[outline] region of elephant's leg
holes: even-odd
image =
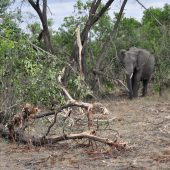
[[[141,74],[141,72],[136,72],[134,75],[133,81],[132,85],[133,83],[133,95],[134,97],[138,97],[138,92],[140,84]]]
[[[133,92],[133,96],[136,97],[138,97],[138,92],[140,84],[140,81],[134,80]]]
[[[125,77],[127,78],[127,84],[129,92],[129,98],[132,99],[133,97],[133,93],[132,82],[132,78],[131,80],[130,76]]]
[[[135,79],[134,81],[135,77],[135,73],[134,72],[132,79],[132,89],[134,89]]]
[[[149,80],[143,80],[143,87],[142,92],[142,96],[146,96],[147,93],[147,89]]]

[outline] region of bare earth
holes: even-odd
[[[170,100],[167,98],[162,99],[151,96],[153,97],[140,98],[131,101],[126,99],[105,99],[101,101],[110,111],[110,115],[107,115],[110,120],[112,120],[109,125],[110,130],[102,131],[101,136],[115,139],[115,132],[117,131],[119,135],[118,141],[121,141],[127,143],[127,149],[122,151],[112,150],[105,146],[100,145],[96,148],[88,147],[84,145],[80,145],[80,141],[68,141],[57,144],[53,146],[35,148],[35,147],[28,148],[28,146],[10,144],[5,140],[0,138],[0,170],[20,170],[31,169],[29,170],[47,169],[51,170],[58,169],[70,170],[75,169],[81,169],[86,170],[90,169],[101,170],[108,170],[115,169],[113,170],[141,169],[166,170],[170,169]]]

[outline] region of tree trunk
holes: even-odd
[[[47,16],[47,0],[43,0],[43,5],[42,10],[40,7],[39,0],[38,0],[35,2],[32,0],[28,0],[28,1],[30,4],[34,9],[37,13],[41,21],[42,26],[43,28],[40,34],[39,35],[38,39],[40,42],[42,38],[44,39],[45,49],[50,52],[53,53],[53,49],[51,41],[51,39],[48,27]]]

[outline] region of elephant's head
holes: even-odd
[[[132,84],[132,80],[133,74],[135,69],[137,69],[137,55],[134,47],[134,50],[127,51],[125,50],[121,50],[119,56],[119,58],[124,68],[124,70],[126,74],[127,80],[127,84],[129,92],[129,98],[132,98],[133,96]]]

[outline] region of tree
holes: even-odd
[[[117,16],[117,19],[113,27],[113,28],[109,34],[108,39],[103,45],[99,56],[98,55],[98,59],[94,68],[94,78],[95,82],[93,86],[94,86],[93,89],[101,90],[100,89],[100,85],[99,74],[98,76],[97,72],[100,71],[101,64],[103,60],[104,60],[108,49],[111,42],[112,41],[114,41],[116,36],[115,36],[121,20],[125,6],[127,2],[127,0],[124,0],[121,7],[119,12]]]
[[[170,44],[170,34],[169,30],[170,26],[170,19],[169,17],[170,5],[166,4],[165,5],[162,9],[160,8],[150,8],[146,10],[145,9],[144,15],[142,19],[141,36],[141,46],[148,49],[153,52],[156,56],[156,67],[155,72],[156,88],[159,89],[160,95],[162,95],[162,89],[164,89],[165,85],[169,85],[170,79],[169,74],[170,76],[170,52],[169,48]]]
[[[101,0],[93,0],[90,4],[89,14],[84,27],[81,33],[81,43],[82,47],[81,56],[81,62],[79,66],[79,58],[80,56],[78,54],[78,44],[75,42],[73,46],[72,52],[69,63],[72,65],[74,65],[74,61],[75,63],[76,61],[78,68],[82,68],[82,70],[77,69],[84,75],[86,79],[86,53],[85,55],[87,41],[89,32],[91,28],[104,14],[108,9],[113,2],[115,0],[108,0],[106,4],[101,7],[100,9],[101,3],[102,5]],[[66,86],[67,82],[68,76],[71,68],[67,67],[63,78],[63,82]]]
[[[120,51],[120,49],[126,49],[130,47],[134,46],[138,47],[140,43],[140,37],[141,23],[133,18],[129,18],[123,17],[119,27],[118,35],[116,41],[116,43],[118,51]]]
[[[35,0],[37,1],[35,2],[32,0],[28,0],[28,1],[30,4],[34,9],[37,13],[39,17],[43,28],[38,37],[39,42],[43,37],[46,48],[46,50],[52,53],[53,53],[53,49],[51,41],[51,39],[48,26],[47,13],[47,0],[42,0],[42,10],[40,6],[40,2],[39,0]]]
[[[9,5],[12,3],[11,0],[1,0],[0,5],[0,16],[3,15]]]

